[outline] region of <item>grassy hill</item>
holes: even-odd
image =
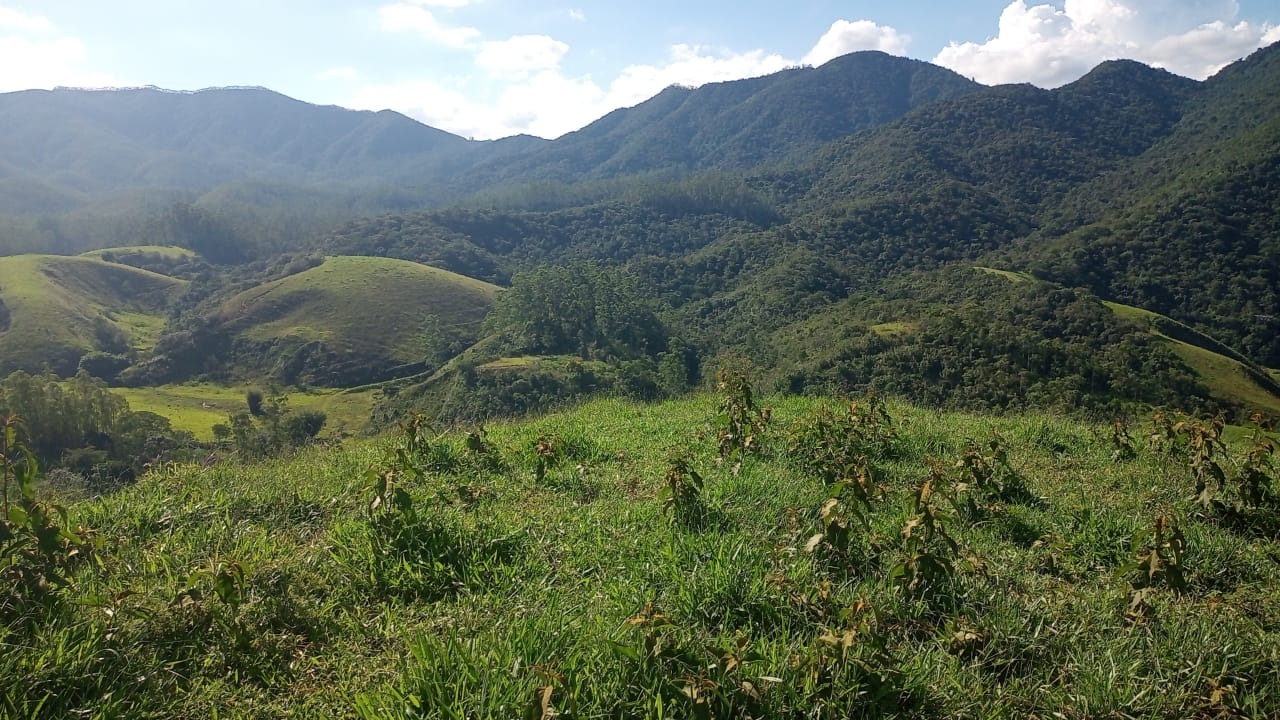
[[[24,255],[0,258],[0,296],[4,309],[0,335],[0,371],[38,370],[46,364],[60,374],[74,373],[79,357],[92,350],[122,353],[146,351],[154,345],[164,325],[166,308],[186,287],[186,281],[88,256]]]
[[[246,351],[241,358],[289,383],[300,380],[325,385],[359,385],[363,374],[386,372],[398,366],[414,366],[404,372],[418,372],[474,342],[498,288],[493,285],[418,263],[384,258],[339,256],[327,258],[321,265],[239,293],[222,303],[216,319],[238,344],[264,350],[256,360]]]
[[[1040,413],[995,418],[894,404],[845,435],[846,404],[819,398],[780,399],[756,442],[763,452],[722,464],[710,428],[720,400],[707,396],[649,406],[609,400],[532,421],[490,424],[484,434],[363,441],[261,465],[164,468],[124,491],[71,508],[71,519],[98,532],[93,561],[73,560],[62,601],[0,628],[0,714],[9,717],[521,717],[908,718],[1031,717],[1275,717],[1280,715],[1280,571],[1274,509],[1235,516],[1193,502],[1194,481],[1182,456],[1131,441],[1132,457],[1117,456],[1110,429]],[[821,478],[833,451],[872,466],[865,508],[852,485],[826,486]],[[372,505],[368,468],[386,469],[400,499]],[[1233,476],[1249,445],[1213,456]]]
[[[1114,302],[1106,302],[1107,306],[1118,316],[1140,325],[1167,343],[1169,347],[1193,369],[1205,385],[1217,396],[1227,399],[1240,406],[1257,410],[1272,416],[1280,416],[1280,384],[1272,371],[1259,367],[1215,340],[1157,313]]]

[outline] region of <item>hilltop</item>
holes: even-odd
[[[91,352],[125,355],[139,355],[153,349],[164,327],[167,306],[186,288],[186,281],[88,256],[21,255],[0,259],[0,372],[18,370],[37,371],[46,365],[62,375],[74,373],[82,357]]]
[[[350,386],[375,381],[387,374],[419,372],[448,358],[479,338],[481,322],[494,301],[495,286],[443,270],[411,262],[382,258],[326,257],[321,265],[241,292],[222,303],[215,319],[215,328],[232,340],[238,355],[261,357],[259,370],[287,384],[300,383],[327,386]],[[242,367],[253,366],[250,358]]]

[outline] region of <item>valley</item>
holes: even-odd
[[[1064,86],[984,85],[939,66],[869,50],[743,80],[673,87],[558,138],[466,139],[397,114],[311,105],[259,87],[0,92],[0,437],[0,580],[0,717],[701,717],[1280,717],[1280,436],[1280,45],[1268,46],[1199,82],[1133,61],[1109,60]]]

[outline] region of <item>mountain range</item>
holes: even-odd
[[[1063,404],[1119,395],[1148,402],[1212,402],[1238,407],[1280,392],[1266,368],[1280,366],[1280,101],[1280,48],[1272,46],[1200,83],[1130,61],[1108,61],[1078,81],[1051,91],[1025,85],[985,87],[926,63],[870,52],[753,79],[669,90],[556,140],[519,137],[476,142],[427,127],[400,115],[311,106],[257,87],[176,93],[153,89],[28,91],[0,96],[0,247],[10,252],[72,253],[116,245],[182,245],[205,257],[173,275],[192,286],[172,305],[152,355],[135,349],[135,368],[166,365],[165,380],[183,375],[171,360],[218,338],[228,299],[313,266],[306,256],[378,256],[425,264],[485,282],[510,284],[549,264],[622,270],[674,339],[691,344],[706,358],[746,355],[784,386],[880,386],[961,404],[1000,407],[1033,402],[1047,381],[1081,377],[1074,390],[1053,390]],[[456,364],[485,365],[504,353],[567,353],[595,359],[601,346],[537,348],[512,328],[488,322],[485,336],[452,333],[448,352],[421,363],[407,362],[405,338],[386,339],[377,368],[415,368],[414,382],[458,380]],[[1176,343],[1187,344],[1238,364],[1250,390],[1229,392]],[[975,398],[961,386],[995,388],[1000,372],[1020,380],[1022,393],[1006,400]],[[1097,386],[1122,383],[1124,373],[1100,360],[1167,379],[1161,390]],[[938,359],[964,346],[975,361],[974,378]],[[323,329],[307,334],[315,358],[333,357]],[[944,364],[905,384],[885,373],[912,373],[938,360]],[[269,372],[275,364],[227,359],[242,372]],[[330,367],[293,370],[343,384]],[[976,266],[1034,279],[1029,285],[971,269]],[[12,282],[0,271],[0,297],[7,303]],[[988,366],[987,356],[1004,357],[1007,367]]]

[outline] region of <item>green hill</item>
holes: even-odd
[[[186,281],[96,258],[41,255],[0,257],[0,371],[39,370],[45,365],[62,375],[74,373],[80,357],[91,351],[129,354],[150,350],[164,327],[166,308],[186,288]]]
[[[399,374],[418,372],[459,352],[478,338],[482,320],[492,305],[497,286],[418,263],[384,258],[330,256],[322,265],[243,291],[220,304],[215,321],[238,348],[236,354],[243,367],[255,369],[286,383],[302,382],[330,386],[349,386],[375,381],[401,367]]]

